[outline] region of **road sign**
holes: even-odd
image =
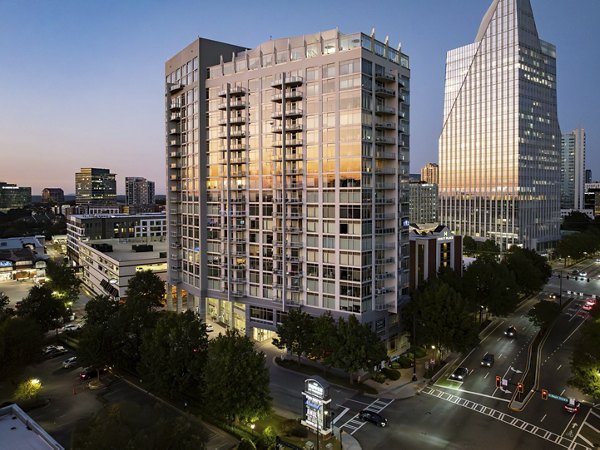
[[[554,399],[559,400],[566,402],[570,399],[555,394],[549,393],[548,395],[549,397]]]

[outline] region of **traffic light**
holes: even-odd
[[[517,388],[519,393],[523,393],[524,391],[524,387],[523,383],[518,383]]]
[[[497,375],[496,376],[495,378],[496,382],[496,387],[499,388],[501,387],[501,383],[502,379],[501,376]]]
[[[548,390],[546,389],[541,389],[541,397],[543,400],[547,400],[548,398]]]

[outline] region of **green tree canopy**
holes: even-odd
[[[565,230],[580,231],[584,231],[588,229],[592,223],[592,219],[586,214],[579,211],[573,211],[564,218],[562,223],[561,228]]]
[[[265,362],[264,354],[255,350],[252,342],[247,336],[241,336],[235,331],[227,330],[226,335],[220,335],[209,342],[208,351],[208,357],[205,375],[205,394],[207,406],[212,414],[229,422],[262,418],[270,412],[271,402],[269,387],[269,372]]]
[[[139,373],[143,376],[144,384],[149,386],[155,391],[173,398],[186,395],[199,395],[203,382],[203,374],[207,356],[208,342],[206,327],[192,311],[186,311],[185,313],[165,312],[161,313],[157,321],[155,328],[146,330],[142,341]]]
[[[59,326],[63,319],[67,317],[67,311],[64,302],[60,299],[53,296],[50,288],[45,285],[40,286],[33,286],[30,290],[27,296],[23,300],[17,312],[18,316],[22,317],[26,316],[30,317],[40,324],[44,332]]]
[[[129,281],[126,293],[127,302],[131,308],[150,311],[153,308],[162,307],[165,294],[165,284],[156,274],[148,270],[138,271]]]
[[[442,353],[447,350],[454,351],[464,351],[478,344],[478,326],[469,310],[467,303],[460,294],[455,291],[446,284],[436,279],[432,279],[426,282],[420,290],[416,292],[407,310],[408,314],[412,315],[417,333],[417,342],[426,345],[435,345]]]
[[[328,310],[327,312],[313,319],[312,328],[312,343],[310,353],[312,356],[322,361],[326,366],[332,364],[332,357],[337,347],[336,330],[336,323]]]
[[[545,257],[538,254],[534,250],[512,246],[505,255],[504,260],[508,267],[515,276],[515,279],[520,291],[524,294],[529,295],[541,290],[552,274],[552,270]]]
[[[349,374],[350,382],[353,382],[354,374],[360,370],[371,370],[382,361],[386,359],[387,354],[385,346],[375,333],[367,326],[360,323],[354,315],[350,315],[347,320],[340,318],[337,324],[337,334],[336,332],[337,344],[336,349],[333,355],[333,362],[335,366],[341,368]]]
[[[273,344],[280,349],[286,348],[293,354],[297,355],[299,361],[302,354],[308,354],[313,346],[313,321],[311,316],[307,313],[298,309],[291,309],[288,313],[277,326],[277,330],[278,338],[273,338]]]
[[[81,281],[77,276],[74,268],[64,264],[56,262],[52,260],[47,260],[46,275],[48,279],[47,284],[51,291],[55,293],[55,296],[63,300],[66,304],[75,302],[78,298]]]
[[[542,329],[544,329],[559,315],[561,310],[560,306],[556,303],[552,301],[545,301],[545,300],[537,303],[528,313],[528,317],[531,322]]]
[[[600,324],[598,320],[599,310],[592,310],[593,320],[585,323],[578,338],[575,342],[571,363],[571,378],[568,383],[578,388],[584,393],[592,396],[596,399],[600,398]]]
[[[478,311],[479,307],[483,306],[487,308],[489,312],[497,316],[504,316],[514,311],[519,301],[518,290],[514,275],[508,268],[506,264],[497,262],[495,259],[479,259],[479,258],[468,266],[464,274],[463,284],[465,295],[472,311]]]
[[[15,317],[0,322],[0,379],[4,379],[18,373],[28,364],[36,360],[39,355],[43,337],[43,332],[42,328],[33,318],[27,317]]]

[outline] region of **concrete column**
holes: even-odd
[[[176,312],[182,312],[182,296],[181,289],[178,285],[176,288],[176,292],[177,302]]]
[[[166,285],[166,299],[167,311],[173,311],[173,307],[172,286],[168,283]]]

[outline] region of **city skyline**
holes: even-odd
[[[230,42],[251,48],[269,39],[312,33],[338,26],[343,33],[370,32],[374,26],[376,38],[383,41],[388,36],[392,48],[402,42],[402,49],[411,59],[411,172],[417,172],[428,162],[438,162],[437,144],[442,125],[444,79],[446,52],[473,41],[474,33],[490,2],[471,0],[454,3],[430,0],[419,2],[386,2],[379,4],[373,15],[364,14],[359,2],[344,2],[345,16],[339,16],[339,2],[323,5],[308,0],[306,7],[293,13],[266,3],[259,9],[246,7],[241,4],[185,5],[186,15],[178,19],[179,28],[169,24],[170,11],[178,9],[184,2],[166,4],[147,2],[142,9],[138,5],[108,2],[44,4],[25,1],[0,3],[0,15],[12,18],[0,32],[0,52],[5,70],[0,70],[0,104],[14,106],[0,110],[0,149],[11,158],[0,165],[0,181],[31,187],[35,196],[45,187],[61,187],[67,195],[74,193],[74,174],[82,167],[105,167],[117,174],[117,192],[124,195],[125,177],[139,174],[156,181],[156,194],[165,193],[163,65],[167,58],[199,36]],[[539,0],[531,0],[534,15],[544,37],[557,45],[558,87],[558,111],[561,130],[583,127],[587,132],[587,166],[597,179],[600,172],[600,157],[595,150],[599,141],[596,123],[600,123],[600,112],[592,108],[600,101],[592,77],[600,68],[598,59],[592,57],[599,32],[593,28],[593,21],[600,11],[600,4],[592,0],[578,1],[579,8],[573,8],[573,1],[561,0],[548,4]],[[244,14],[227,14],[227,26],[215,18],[224,16],[229,11],[243,8]],[[34,104],[25,116],[14,114],[14,109]]]

